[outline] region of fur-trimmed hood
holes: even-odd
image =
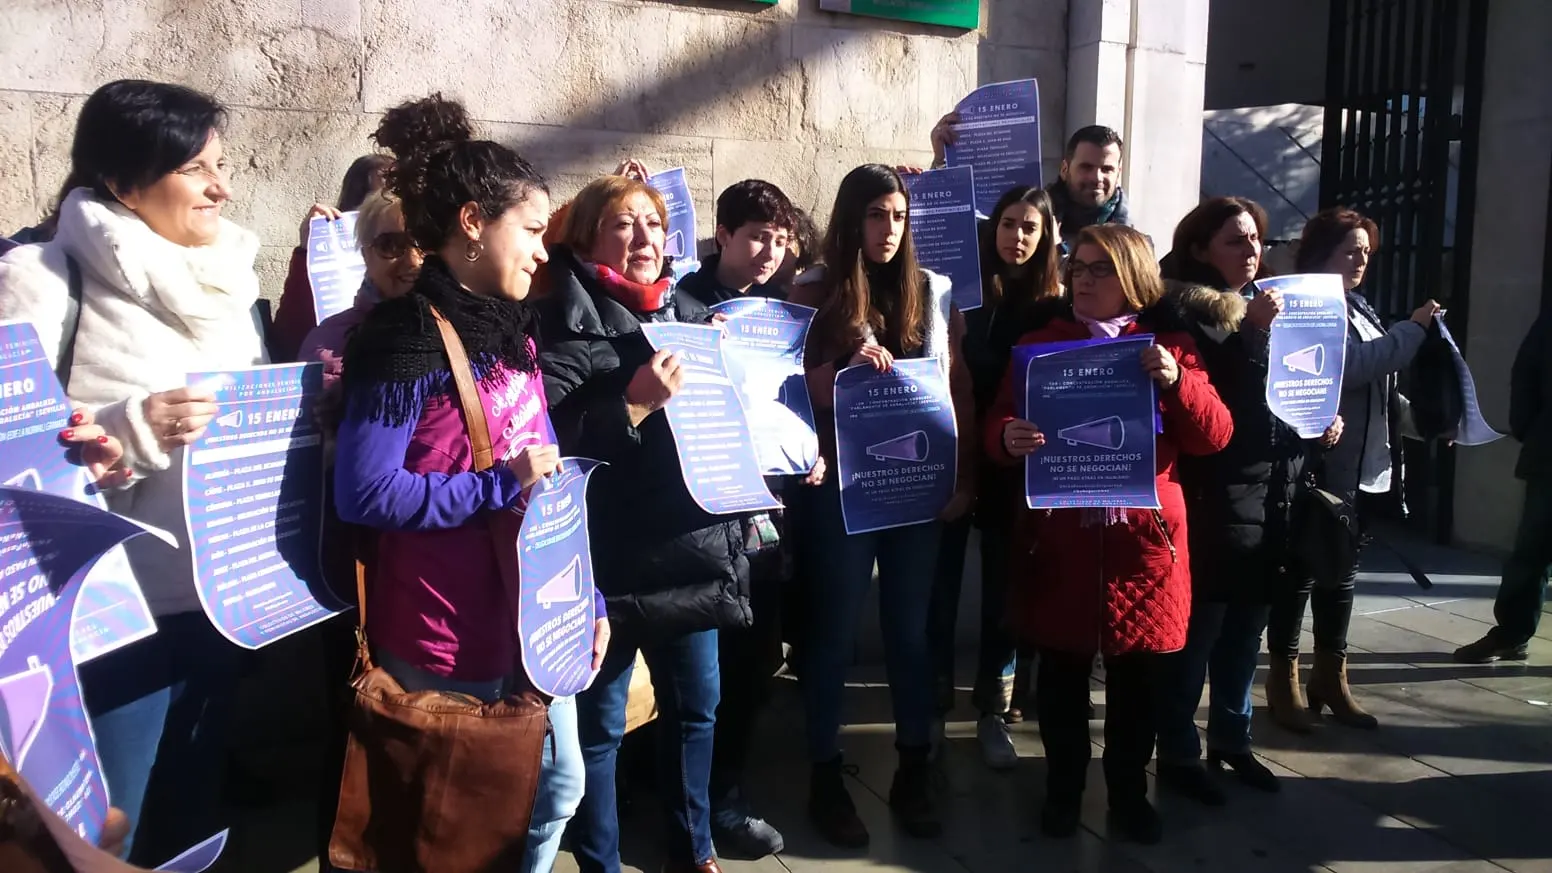
[[[1220,290],[1200,284],[1175,280],[1165,280],[1167,300],[1172,300],[1184,317],[1204,327],[1225,332],[1237,331],[1245,314],[1247,302],[1243,295],[1237,292]]]

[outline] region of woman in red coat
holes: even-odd
[[[1048,762],[1047,793],[1041,827],[1051,837],[1075,833],[1090,751],[1086,717],[1089,671],[1096,652],[1106,664],[1105,771],[1112,827],[1138,842],[1156,842],[1162,834],[1158,815],[1146,798],[1145,766],[1152,757],[1155,735],[1149,683],[1155,654],[1179,650],[1185,644],[1191,601],[1185,503],[1174,465],[1178,454],[1212,454],[1227,446],[1233,429],[1231,416],[1210,382],[1180,318],[1162,301],[1164,289],[1150,245],[1140,233],[1120,224],[1083,228],[1068,264],[1071,301],[1047,325],[1023,336],[1018,345],[1025,345],[1152,333],[1157,342],[1142,352],[1142,365],[1155,382],[1162,430],[1156,437],[1156,486],[1161,509],[1105,509],[1019,510],[1011,575],[1010,620],[1016,630],[1040,649],[1037,713]],[[1046,441],[1037,424],[1014,415],[1012,368],[988,417],[984,440],[991,456],[1011,465],[1040,449]]]

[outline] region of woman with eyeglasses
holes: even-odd
[[[1141,353],[1141,366],[1154,383],[1160,427],[1155,437],[1155,485],[1160,509],[1018,509],[1009,582],[1013,589],[1008,620],[1039,652],[1036,710],[1048,764],[1046,797],[1040,827],[1050,837],[1068,837],[1077,831],[1091,747],[1087,719],[1089,675],[1096,652],[1105,663],[1104,769],[1112,825],[1124,836],[1141,843],[1157,843],[1163,831],[1158,815],[1147,799],[1146,768],[1154,753],[1153,683],[1159,654],[1180,650],[1186,643],[1191,584],[1185,501],[1176,471],[1180,455],[1207,455],[1224,449],[1233,433],[1232,419],[1201,365],[1195,343],[1168,302],[1151,247],[1139,232],[1117,224],[1082,228],[1068,266],[1071,305],[1044,326],[1022,336],[1018,346],[1153,334],[1153,343]],[[1039,423],[1015,415],[1015,374],[1010,366],[985,423],[984,446],[994,459],[1011,466],[1043,448],[1048,440]]]
[[[72,164],[51,242],[17,248],[0,261],[0,320],[31,321],[54,360],[74,355],[63,378],[70,400],[83,408],[60,437],[67,443],[123,450],[106,503],[113,511],[174,534],[177,546],[144,536],[125,545],[131,567],[159,624],[156,635],[80,666],[79,673],[109,792],[134,826],[130,858],[145,865],[160,863],[218,830],[225,728],[240,666],[240,650],[221,637],[203,614],[193,579],[184,517],[183,452],[204,433],[217,410],[209,391],[187,387],[187,373],[245,367],[266,362],[264,343],[253,309],[260,287],[253,266],[260,240],[220,216],[232,193],[221,130],[226,110],[211,97],[180,86],[146,81],[116,81],[97,89],[81,108],[71,152]]]

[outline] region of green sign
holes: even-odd
[[[976,29],[979,25],[980,0],[820,0],[820,9],[829,11],[940,25],[966,29]]]

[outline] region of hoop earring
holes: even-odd
[[[476,262],[482,256],[484,249],[482,244],[477,240],[471,239],[467,243],[464,255],[465,260],[470,263]]]

